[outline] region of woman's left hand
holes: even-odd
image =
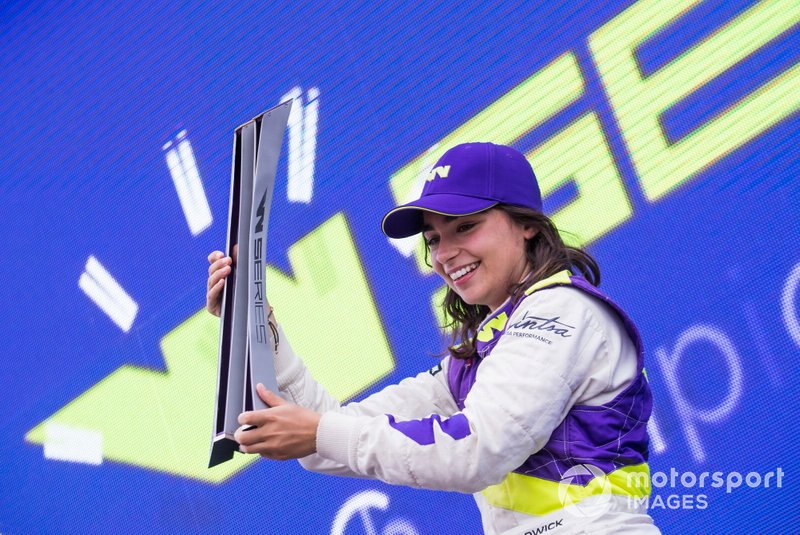
[[[283,460],[304,457],[316,452],[316,436],[321,414],[291,403],[265,388],[262,384],[257,384],[258,396],[271,408],[241,413],[237,420],[242,427],[237,430],[234,436],[240,447],[240,451],[246,453],[258,453],[263,457],[275,460]],[[249,430],[243,429],[250,426],[257,426]]]

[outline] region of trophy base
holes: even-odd
[[[230,436],[226,434],[219,434],[213,438],[209,463],[209,468],[225,462],[233,458],[234,452],[239,451],[239,444]]]

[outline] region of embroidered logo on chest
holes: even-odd
[[[506,334],[513,336],[531,338],[548,344],[552,344],[554,340],[572,337],[575,331],[575,327],[571,325],[564,323],[559,316],[548,317],[536,316],[530,314],[526,311],[521,319],[508,326]]]

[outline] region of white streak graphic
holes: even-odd
[[[96,465],[102,464],[103,452],[103,437],[101,433],[94,430],[78,428],[52,422],[45,425],[44,457],[48,459]]]
[[[664,452],[667,448],[666,443],[655,418],[655,414],[651,412],[651,416],[647,424],[647,430],[651,440],[651,444],[655,453],[659,454]]]
[[[192,148],[184,130],[177,135],[175,144],[168,142],[162,148],[166,151],[165,158],[171,174],[181,205],[192,235],[196,236],[211,225],[213,218],[198,170]]]
[[[91,255],[86,263],[85,272],[81,274],[78,285],[86,294],[92,300],[125,332],[129,331],[138,311],[138,305],[98,261]]]
[[[313,195],[314,174],[318,117],[319,113],[319,89],[315,87],[309,89],[306,96],[308,102],[304,105],[301,87],[295,87],[281,98],[281,102],[290,98],[294,100],[288,122],[288,172],[287,199],[292,202],[310,203]]]
[[[795,303],[796,296],[800,287],[800,264],[796,264],[787,278],[781,296],[781,309],[784,322],[789,336],[800,349],[800,319],[798,319],[797,310]]]

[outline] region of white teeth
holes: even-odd
[[[477,262],[466,266],[454,272],[449,274],[452,280],[455,281],[477,268],[480,262]]]

